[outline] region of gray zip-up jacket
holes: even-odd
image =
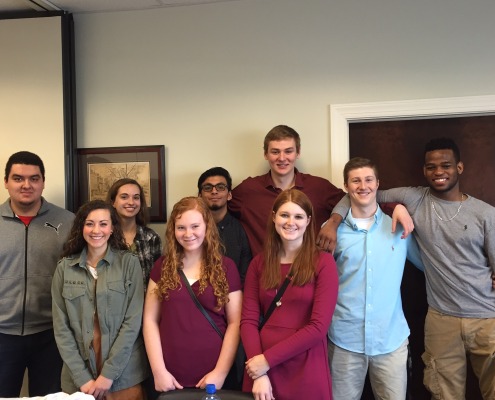
[[[142,273],[138,257],[128,251],[115,251],[109,247],[104,257],[97,265],[97,277],[96,281],[86,267],[87,254],[85,249],[79,254],[61,260],[54,275],[52,286],[54,327],[56,342],[64,363],[62,371],[62,389],[69,394],[75,392],[84,384],[98,376],[95,353],[93,349],[94,317],[97,311],[101,334],[101,354],[103,365],[100,374],[113,381],[111,392],[128,388],[146,379],[148,375],[146,355],[141,330],[144,296]]]
[[[9,199],[0,205],[0,333],[12,335],[28,335],[44,331],[52,328],[51,295],[51,283],[53,274],[63,249],[63,245],[70,231],[74,217],[72,213],[46,201],[43,197],[42,204],[38,213],[27,226],[16,216],[11,208]]]

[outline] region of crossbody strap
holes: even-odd
[[[293,275],[292,274],[288,274],[285,279],[281,286],[278,290],[276,295],[270,305],[267,311],[263,317],[262,318],[259,327],[259,331],[262,331],[261,330],[266,323],[268,319],[269,319],[276,307],[280,306],[281,304],[280,300],[282,296],[287,288],[293,277]]]
[[[192,299],[197,307],[208,321],[221,338],[223,340],[224,336],[223,334],[215,323],[211,317],[199,301],[191,287],[187,278],[184,273],[182,269],[179,269],[179,274],[181,277]]]

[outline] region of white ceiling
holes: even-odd
[[[9,13],[42,11],[65,11],[71,13],[92,13],[118,11],[140,10],[179,6],[196,5],[200,4],[233,1],[241,1],[239,0],[0,0],[0,13]]]

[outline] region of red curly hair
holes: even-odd
[[[204,202],[200,197],[185,197],[174,205],[165,233],[165,242],[167,246],[161,272],[160,280],[157,282],[156,293],[160,299],[168,300],[169,296],[169,292],[182,286],[178,272],[183,267],[182,262],[184,255],[184,250],[175,237],[175,228],[177,220],[186,212],[192,210],[198,211],[202,216],[206,226],[205,238],[202,244],[202,261],[199,282],[199,294],[203,293],[206,287],[210,284],[217,299],[217,305],[220,309],[228,302],[229,288],[222,259],[222,246],[216,225],[210,211]]]

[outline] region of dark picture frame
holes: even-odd
[[[78,208],[87,201],[97,199],[105,199],[107,191],[115,181],[122,178],[132,178],[139,182],[144,190],[151,222],[166,222],[166,186],[165,163],[165,147],[161,145],[149,146],[108,147],[98,148],[83,148],[77,149],[78,172],[78,190],[76,195]]]

